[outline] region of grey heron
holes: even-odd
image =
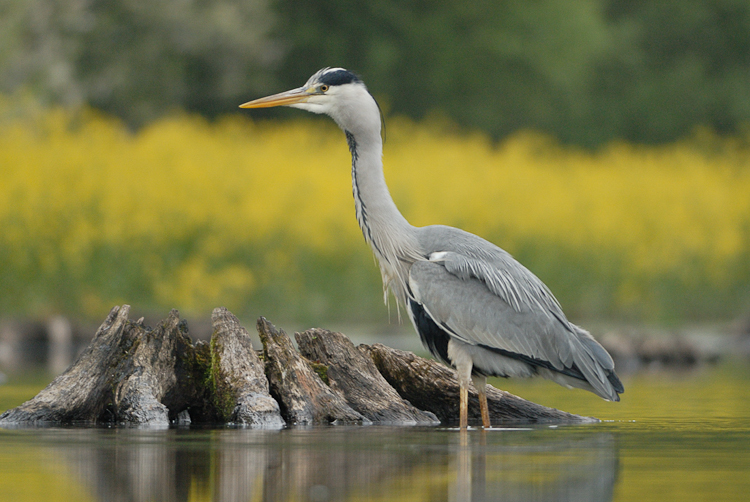
[[[616,374],[611,356],[587,331],[569,322],[556,299],[543,282],[505,251],[484,239],[459,229],[440,225],[417,227],[411,226],[397,208],[389,193],[383,173],[380,109],[360,78],[344,68],[324,68],[317,72],[301,87],[241,104],[241,108],[288,106],[330,116],[344,132],[352,158],[352,181],[357,221],[379,264],[384,285],[404,306],[425,347],[438,359],[457,370],[460,389],[460,428],[467,428],[469,386],[472,381],[478,392],[483,426],[490,427],[485,388],[487,376],[514,377],[542,376],[564,386],[582,388],[610,401],[617,401],[624,388]]]

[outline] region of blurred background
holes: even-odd
[[[396,305],[384,306],[380,274],[355,221],[350,182],[350,158],[342,133],[331,123],[294,110],[239,111],[239,103],[301,85],[314,71],[325,66],[343,66],[360,74],[384,110],[389,128],[385,148],[386,177],[397,205],[414,225],[449,224],[477,233],[508,250],[550,286],[571,319],[603,334],[613,326],[647,327],[681,333],[695,329],[739,337],[750,330],[750,4],[745,0],[524,0],[459,2],[329,0],[325,2],[290,0],[0,0],[0,370],[9,371],[27,361],[53,361],[64,370],[77,344],[86,344],[113,305],[132,304],[134,314],[158,321],[174,307],[191,321],[191,332],[205,334],[212,307],[226,306],[250,326],[260,314],[288,329],[318,326],[355,332],[409,332],[409,326],[399,325]]]

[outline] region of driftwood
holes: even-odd
[[[255,427],[278,428],[288,424],[345,423],[433,424],[458,421],[458,386],[454,371],[434,361],[378,344],[354,346],[345,335],[320,329],[296,333],[299,353],[288,336],[262,317],[256,325],[264,348],[259,358],[248,334],[233,314],[224,308],[216,308],[212,315],[213,333],[210,342],[191,343],[186,324],[175,309],[154,330],[128,318],[129,306],[114,307],[86,349],[68,369],[31,400],[0,415],[0,425],[27,424],[115,423],[165,426],[172,423],[234,424]],[[492,422],[583,422],[595,420],[543,407],[491,387],[487,390]],[[470,399],[470,418],[479,419],[475,392]]]
[[[278,403],[269,393],[269,384],[265,374],[265,366],[253,349],[251,338],[246,330],[240,324],[238,319],[225,308],[216,308],[212,315],[214,330],[210,343],[211,365],[212,372],[210,381],[213,385],[216,408],[221,421],[239,424],[272,427],[284,426]]]
[[[326,373],[330,388],[348,402],[353,408],[373,422],[388,423],[409,423],[436,424],[440,422],[433,413],[422,411],[403,399],[395,389],[388,384],[376,367],[372,359],[365,352],[358,350],[348,338],[342,334],[320,329],[313,329],[295,335],[301,353],[307,358],[326,366]]]
[[[167,424],[178,417],[174,410],[180,411],[196,398],[194,386],[183,384],[188,381],[195,350],[175,309],[155,330],[146,329],[141,323],[128,320],[129,306],[113,308],[104,322],[97,331],[91,343],[69,369],[55,379],[33,399],[0,415],[0,421],[4,423],[21,423],[124,422],[138,424]]]
[[[306,360],[296,351],[290,339],[282,330],[278,330],[262,316],[257,323],[258,332],[263,344],[266,363],[266,373],[269,379],[272,394],[276,397],[290,423],[302,424],[323,423],[369,422],[365,417],[351,408],[344,399],[330,389],[325,380],[327,380],[324,366]]]

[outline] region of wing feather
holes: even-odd
[[[421,304],[436,323],[445,327],[450,334],[464,342],[494,350],[503,351],[542,362],[549,368],[558,372],[579,372],[581,377],[588,382],[597,394],[607,399],[618,400],[617,392],[622,392],[622,386],[614,375],[614,365],[610,356],[586,331],[568,321],[555,297],[540,280],[503,250],[476,236],[448,227],[424,227],[442,235],[429,235],[424,240],[429,253],[426,261],[416,261],[410,269],[409,284],[415,300]]]
[[[556,319],[531,310],[519,313],[503,299],[492,292],[480,281],[473,278],[462,278],[452,274],[440,263],[424,261],[413,264],[410,273],[410,287],[415,292],[415,300],[421,304],[437,324],[446,326],[466,343],[502,350],[550,362],[554,368],[562,370],[565,366],[559,354],[570,352],[569,342],[564,335],[568,331],[555,325]]]

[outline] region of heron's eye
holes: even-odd
[[[324,84],[320,86],[319,89],[320,92],[323,93],[327,92],[329,90],[329,86]]]

